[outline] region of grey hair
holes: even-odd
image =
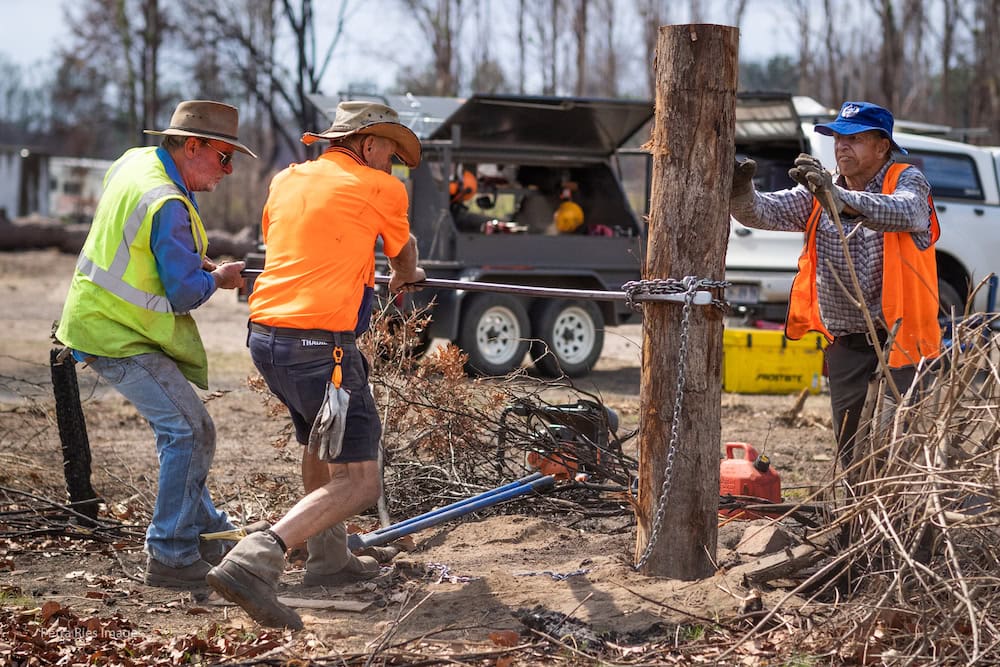
[[[161,146],[168,151],[173,151],[182,148],[190,136],[172,135],[165,135],[161,142]]]
[[[362,143],[367,135],[356,133],[337,139],[331,141],[331,146],[340,146],[348,149],[360,156],[362,155]]]

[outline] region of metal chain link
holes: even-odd
[[[685,299],[682,309],[682,315],[677,376],[670,437],[660,495],[647,545],[641,557],[633,568],[640,570],[648,560],[655,546],[661,528],[671,487],[673,469],[679,438],[681,414],[683,405],[691,311],[695,292],[707,282],[688,275],[681,281],[669,281],[683,285],[685,293]],[[668,282],[666,281],[640,281],[644,282]],[[626,293],[630,293],[624,286]]]
[[[637,312],[641,311],[641,304],[634,300],[635,296],[641,294],[668,294],[685,293],[699,288],[709,290],[714,289],[723,290],[733,283],[723,280],[698,279],[692,276],[686,276],[683,280],[669,279],[654,279],[630,281],[622,285],[622,290],[626,295],[626,304],[633,310]],[[722,298],[714,298],[712,302],[713,306],[725,312],[729,310],[730,304]],[[694,287],[689,287],[689,281],[694,281]]]

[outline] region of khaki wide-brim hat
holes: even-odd
[[[421,155],[420,141],[412,131],[400,122],[397,112],[384,104],[366,101],[346,101],[338,104],[331,127],[320,133],[305,132],[302,136],[302,143],[309,145],[320,140],[335,140],[355,134],[368,134],[384,137],[395,141],[398,147],[397,156],[408,166],[412,168],[419,164]]]
[[[238,139],[238,110],[233,106],[219,102],[200,100],[188,100],[179,103],[171,118],[169,127],[162,131],[144,130],[145,134],[171,136],[191,136],[222,141],[231,145],[237,150],[257,159],[255,154]]]

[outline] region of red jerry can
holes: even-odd
[[[781,502],[781,487],[780,474],[770,463],[769,458],[765,455],[759,455],[755,448],[748,443],[725,443],[726,456],[720,463],[720,496],[750,496],[772,502]],[[761,514],[738,509],[720,510],[720,514],[750,519],[761,518]],[[742,450],[743,454],[742,458],[733,458],[736,450]]]

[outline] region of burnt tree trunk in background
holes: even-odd
[[[695,277],[723,280],[729,224],[728,205],[734,159],[735,103],[738,68],[738,28],[716,25],[677,25],[660,27],[656,55],[655,120],[650,146],[653,163],[652,193],[644,279]],[[678,446],[665,511],[658,535],[652,530],[663,483],[678,383],[681,309],[677,304],[644,304],[640,405],[640,462],[638,508],[637,560],[652,539],[656,543],[642,571],[646,574],[690,580],[711,574],[716,550],[721,428],[721,370],[723,319],[718,309],[692,306]]]
[[[50,352],[51,375],[55,401],[55,407],[64,463],[64,475],[66,480],[69,499],[75,511],[91,519],[96,519],[98,506],[97,496],[91,485],[91,455],[85,420],[80,399],[74,359],[68,355],[61,362],[58,358],[61,348],[53,348]]]

